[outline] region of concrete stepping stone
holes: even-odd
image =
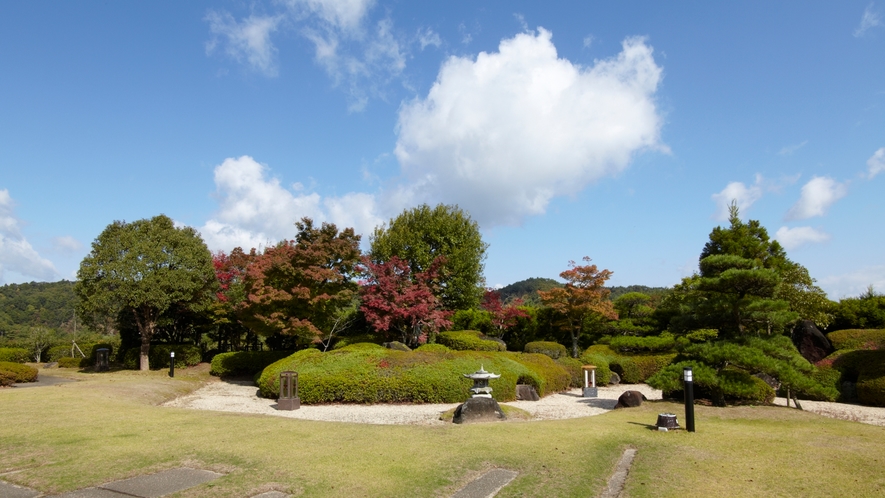
[[[39,496],[41,493],[35,490],[28,488],[15,485],[4,481],[0,481],[0,497],[7,498],[33,498]]]
[[[278,491],[269,491],[254,496],[251,498],[290,498],[292,495]]]
[[[210,471],[188,468],[177,468],[156,473],[108,483],[97,487],[87,488],[60,495],[54,498],[118,498],[122,497],[155,498],[160,497],[202,484],[224,475]]]
[[[472,481],[455,493],[452,498],[492,498],[505,486],[511,482],[518,474],[517,472],[503,469],[493,469],[476,479]]]
[[[628,472],[631,466],[637,450],[632,448],[626,448],[616,467],[615,471],[609,480],[606,488],[600,498],[618,498],[623,490]]]

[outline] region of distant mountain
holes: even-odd
[[[506,303],[516,299],[521,299],[527,304],[540,304],[540,300],[537,294],[539,290],[544,291],[563,286],[563,284],[553,279],[547,278],[530,278],[506,286],[498,290],[502,301]],[[629,286],[618,286],[608,287],[611,291],[610,298],[613,300],[625,294],[632,292],[639,292],[650,295],[665,293],[671,289],[664,287],[651,287],[640,285],[631,285]]]
[[[56,282],[36,282],[17,284],[11,284],[0,286],[0,335],[20,326],[42,326],[52,328],[57,328],[72,320],[75,309],[76,297],[73,291],[74,282],[63,280]]]
[[[521,299],[527,304],[539,304],[540,300],[537,294],[537,290],[546,291],[556,287],[560,287],[564,284],[549,278],[530,278],[528,279],[513,283],[502,288],[498,289],[502,302],[506,303],[516,299]]]

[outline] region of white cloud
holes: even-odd
[[[791,155],[809,143],[806,139],[800,143],[786,146],[781,149],[778,154],[783,156],[787,156]]]
[[[452,57],[445,61],[428,96],[404,104],[400,109],[395,153],[410,184],[398,193],[428,202],[458,203],[484,226],[520,223],[526,215],[542,214],[553,197],[574,194],[589,183],[624,170],[635,153],[647,148],[667,149],[660,141],[661,118],[653,101],[663,70],[653,61],[652,50],[641,37],[624,40],[621,54],[585,68],[558,57],[550,32],[541,28],[536,33],[522,33],[501,42],[497,53],[480,53],[476,58]]]
[[[62,253],[75,253],[79,251],[83,248],[83,244],[71,236],[61,236],[53,238],[52,243],[53,252]]]
[[[868,178],[871,179],[881,172],[885,171],[885,147],[879,149],[869,158],[867,162],[868,170]]]
[[[827,292],[829,298],[835,300],[850,297],[858,297],[866,291],[871,284],[877,293],[882,293],[885,289],[885,265],[876,265],[859,269],[853,272],[841,275],[834,275],[823,278],[818,281],[818,285]]]
[[[717,208],[713,218],[719,220],[726,220],[729,216],[729,207],[733,201],[736,202],[739,211],[744,212],[762,196],[762,188],[763,178],[757,174],[755,184],[749,187],[741,182],[731,182],[720,192],[711,196],[717,206]]]
[[[871,2],[865,9],[860,23],[854,32],[854,37],[861,37],[870,29],[881,26],[883,25],[881,17],[878,13],[873,11],[873,5]]]
[[[423,50],[428,46],[432,45],[438,48],[442,45],[442,41],[439,35],[430,28],[425,28],[423,29],[419,29],[417,36],[418,40],[421,50]]]
[[[847,184],[840,183],[829,177],[819,177],[815,176],[807,183],[802,187],[801,196],[798,202],[791,207],[786,216],[786,220],[792,220],[805,219],[817,216],[823,216],[828,208],[839,199],[843,197],[847,194]]]
[[[298,14],[312,14],[318,18],[325,24],[333,29],[351,33],[359,32],[361,25],[368,12],[374,5],[374,0],[290,0],[285,3]]]
[[[7,272],[18,276],[17,280],[25,281],[31,279],[49,281],[57,279],[59,274],[52,262],[40,256],[37,251],[33,248],[20,231],[20,221],[14,214],[14,202],[7,189],[2,189],[0,193],[0,283],[5,283],[4,277]]]
[[[789,250],[797,248],[807,243],[820,243],[830,240],[830,235],[822,231],[809,227],[794,227],[796,228],[781,227],[776,233],[774,238],[780,242],[783,247]]]
[[[584,37],[583,42],[583,48],[590,48],[594,42],[595,38],[593,35],[588,35]]]
[[[247,155],[237,158],[229,158],[215,168],[214,174],[219,204],[219,210],[199,230],[210,249],[228,251],[239,245],[247,250],[272,244],[280,240],[293,238],[296,232],[295,222],[306,216],[318,223],[325,221],[335,223],[340,229],[352,227],[359,233],[367,234],[383,220],[376,215],[374,196],[360,193],[323,199],[318,193],[300,193],[300,184],[296,184],[292,190],[282,187],[278,179],[270,177],[270,169]]]
[[[275,56],[277,51],[270,39],[270,35],[276,30],[282,18],[278,16],[250,16],[238,23],[229,13],[210,11],[205,18],[209,23],[213,37],[206,45],[207,54],[212,54],[219,44],[223,44],[225,53],[236,61],[241,62],[245,60],[248,65],[267,76],[276,76],[278,72]]]

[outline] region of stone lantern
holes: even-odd
[[[595,374],[596,366],[592,365],[584,365],[582,368],[584,375],[583,397],[598,397],[598,390],[596,384],[596,379]]]
[[[475,385],[470,389],[471,397],[457,407],[454,413],[453,422],[458,424],[476,422],[505,420],[506,418],[497,401],[493,399],[491,395],[492,389],[489,385],[489,380],[499,378],[501,374],[496,374],[485,371],[482,365],[479,371],[469,374],[463,374],[463,376],[472,379]]]
[[[300,399],[298,396],[298,373],[293,371],[285,371],[280,373],[280,392],[277,405],[277,410],[296,410],[300,408]]]

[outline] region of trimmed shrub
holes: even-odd
[[[676,353],[671,353],[667,354],[647,355],[629,355],[629,357],[636,365],[639,371],[639,382],[644,382],[650,377],[670,364],[676,358]]]
[[[408,352],[377,348],[358,350],[339,350],[322,353],[312,349],[300,351],[268,366],[256,381],[263,396],[273,398],[279,395],[279,376],[281,371],[292,370],[299,372],[299,396],[303,404],[336,403],[460,403],[470,396],[469,390],[474,383],[463,375],[479,370],[480,365],[502,377],[490,381],[493,397],[499,401],[515,400],[515,387],[518,382],[532,384],[541,396],[563,388],[570,382],[568,373],[547,356],[516,353],[499,354],[486,352],[417,350]]]
[[[48,349],[45,358],[47,362],[58,361],[62,358],[84,358],[75,350],[73,357],[71,354],[71,345],[57,345]],[[107,343],[84,343],[78,345],[81,351],[86,355],[87,363],[94,364],[98,349],[104,348],[109,349],[109,357],[113,358],[114,345]]]
[[[631,357],[621,356],[616,356],[609,361],[610,369],[619,375],[622,383],[631,384],[636,384],[643,381],[640,369],[636,362]]]
[[[608,358],[602,355],[585,351],[580,360],[583,365],[592,365],[596,366],[596,380],[598,386],[603,386],[609,384],[611,380],[611,372]],[[581,384],[583,387],[583,372],[582,377]]]
[[[424,344],[415,349],[414,351],[443,353],[451,351],[452,350],[442,344],[434,343],[427,343],[429,344]]]
[[[556,359],[568,357],[567,349],[563,345],[556,342],[548,341],[536,341],[534,342],[530,342],[525,345],[524,351],[527,353],[538,353],[546,355],[555,360]]]
[[[337,349],[350,351],[354,350],[377,349],[386,349],[380,345],[375,343],[365,342],[361,342],[359,343],[354,343]]]
[[[193,366],[199,364],[202,358],[202,354],[199,347],[191,344],[158,344],[151,345],[149,353],[149,361],[151,369],[160,369],[169,367],[170,357],[171,352],[176,352],[175,361],[176,366]],[[132,348],[125,351],[122,362],[125,369],[139,369],[140,348]]]
[[[62,368],[87,368],[94,365],[94,361],[90,361],[90,358],[76,357],[62,357],[57,359],[58,366]]]
[[[0,361],[0,385],[4,386],[8,386],[14,383],[35,382],[38,376],[38,371],[36,368],[16,362]]]
[[[481,332],[467,330],[463,331],[440,332],[437,337],[437,342],[453,350],[460,351],[505,351],[506,347],[502,343],[489,339],[485,339]]]
[[[842,373],[839,381],[857,381],[857,400],[864,405],[885,407],[885,350],[841,350],[818,363],[823,366],[831,362],[832,367]]]
[[[835,349],[840,350],[846,349],[853,350],[876,350],[885,349],[885,329],[846,329],[829,333],[827,336]]]
[[[611,357],[618,356],[618,354],[606,344],[596,344],[589,347],[585,350],[583,354],[591,354],[603,356],[607,357]]]
[[[683,368],[691,365],[693,372],[694,395],[696,399],[710,399],[715,405],[723,405],[727,402],[738,403],[770,404],[775,396],[774,389],[762,380],[745,372],[736,370],[727,370],[717,373],[715,369],[700,363],[687,361],[669,365],[647,380],[650,385],[663,391],[663,396],[668,399],[682,399],[684,395]]]
[[[28,350],[24,348],[5,348],[0,348],[0,362],[26,363],[30,358]]]
[[[563,367],[570,375],[570,380],[569,387],[583,387],[584,383],[583,370],[583,363],[578,359],[567,357],[562,357],[554,360],[557,364]],[[597,385],[599,385],[599,381],[597,379]]]
[[[676,345],[675,339],[671,336],[651,336],[647,337],[625,336],[618,336],[611,339],[610,343],[610,347],[615,350],[621,352],[663,352],[673,350]]]
[[[370,334],[361,334],[352,336],[342,337],[337,340],[332,349],[339,349],[352,344],[363,343],[372,343],[380,345],[381,341],[378,336]]]
[[[214,356],[211,363],[210,374],[221,377],[248,375],[252,376],[261,371],[269,365],[292,354],[292,351],[242,351],[238,352],[221,353]]]

